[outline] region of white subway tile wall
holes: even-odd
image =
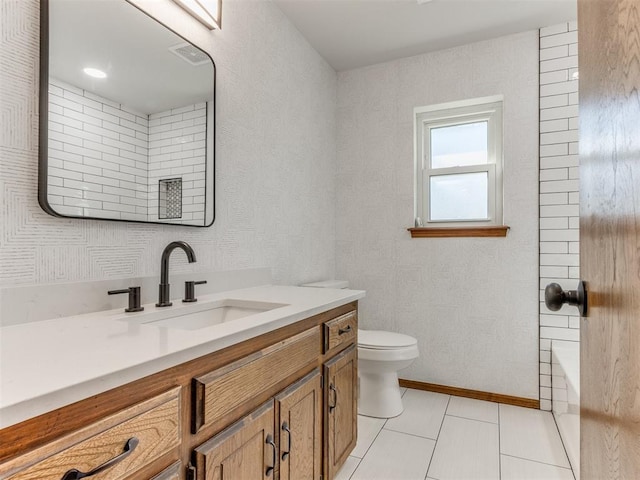
[[[134,112],[126,107],[56,79],[50,78],[49,87],[49,201],[53,208],[61,214],[132,220],[147,220],[148,189],[147,184],[148,123],[147,115]]]
[[[149,152],[148,189],[149,193],[148,216],[149,221],[166,221],[172,223],[194,224],[201,225],[205,222],[205,179],[206,157],[206,129],[207,103],[191,105],[149,115]],[[182,178],[182,219],[159,219],[158,199],[159,179]]]
[[[564,307],[558,312],[549,312],[544,303],[544,288],[548,283],[555,282],[567,289],[575,289],[579,276],[579,197],[578,152],[578,85],[577,26],[575,22],[570,22],[540,29],[540,394],[541,410],[551,410],[551,357],[550,352],[552,340],[579,341],[579,317],[574,307]]]
[[[168,219],[166,222],[203,225],[205,212],[206,120],[206,102],[149,115],[144,114],[56,79],[50,79],[49,94],[49,201],[55,210],[62,214],[129,220],[161,221],[158,216],[158,183],[161,178],[182,178],[183,217],[179,219]]]

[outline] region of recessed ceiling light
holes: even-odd
[[[417,4],[419,5],[427,3],[429,3],[433,0],[417,0]]]
[[[83,69],[83,72],[88,75],[95,78],[103,79],[107,77],[107,75],[104,71],[97,69],[88,67]]]

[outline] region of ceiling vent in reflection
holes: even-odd
[[[211,63],[209,57],[201,50],[189,43],[185,42],[168,48],[170,51],[190,64],[194,66],[198,66],[207,64]]]

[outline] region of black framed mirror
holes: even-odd
[[[209,55],[126,0],[41,0],[40,134],[39,159],[39,203],[46,212],[53,216],[208,227],[214,222],[215,150],[215,64]]]

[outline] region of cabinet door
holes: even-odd
[[[198,480],[262,480],[274,478],[274,471],[277,461],[277,451],[274,436],[274,407],[272,399],[250,414],[195,449],[195,460]]]
[[[176,462],[152,478],[151,480],[181,480],[181,473],[183,469],[181,467],[181,462]]]
[[[317,369],[294,384],[276,397],[279,416],[280,480],[320,480],[322,464],[322,402],[323,398],[320,373]]]
[[[326,394],[325,409],[327,444],[327,478],[331,480],[345,461],[355,446],[357,438],[357,352],[355,344],[329,361],[325,365],[325,388]]]

